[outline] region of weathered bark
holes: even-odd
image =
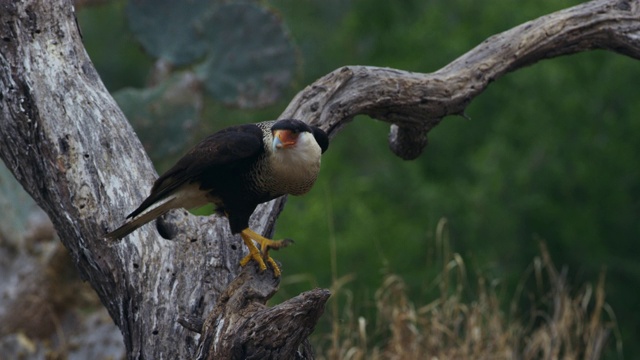
[[[2,105],[0,152],[3,160],[28,192],[49,215],[83,278],[91,283],[121,331],[130,358],[189,358],[195,347],[195,335],[177,323],[178,313],[202,317],[212,309],[219,294],[238,273],[238,263],[243,254],[243,246],[239,238],[230,236],[226,222],[215,217],[201,218],[180,216],[183,232],[172,241],[161,238],[151,225],[111,247],[101,239],[107,229],[112,229],[147,193],[157,174],[132,129],[100,80],[82,45],[70,1],[8,1],[0,4],[0,86]],[[267,207],[262,207],[253,218],[252,225],[260,231],[267,231],[269,226]],[[281,207],[281,199],[270,206]]]
[[[123,334],[129,358],[159,359],[192,358],[197,350],[197,334],[178,323],[178,317],[210,319],[202,337],[202,357],[215,356],[215,350],[231,346],[226,341],[235,330],[239,338],[254,331],[250,326],[228,327],[219,326],[252,312],[254,321],[269,313],[246,298],[248,311],[236,301],[251,293],[239,285],[236,292],[221,294],[239,271],[238,263],[245,250],[239,238],[230,234],[225,220],[213,216],[197,218],[179,210],[160,222],[168,239],[162,238],[154,226],[146,226],[121,242],[110,246],[100,239],[107,229],[111,229],[147,194],[156,174],[138,139],[100,80],[81,43],[71,1],[25,0],[0,0],[0,156],[28,192],[48,214],[81,274],[94,288]],[[417,74],[399,70],[358,66],[340,68],[311,84],[294,98],[281,116],[298,118],[319,125],[333,136],[356,115],[363,114],[391,123],[390,148],[406,160],[420,155],[427,142],[427,133],[447,115],[462,114],[467,105],[493,81],[506,73],[547,58],[594,49],[606,49],[640,59],[640,5],[638,1],[596,0],[537,19],[490,38],[444,68],[431,74]],[[252,227],[267,234],[271,232],[275,218],[285,204],[282,198],[259,207],[252,219]],[[308,313],[284,313],[270,324],[286,323],[286,318],[301,324],[318,317],[327,294],[320,292]],[[299,345],[285,341],[289,334],[284,326],[280,332],[269,332],[270,338],[260,339],[244,348],[258,350],[263,339],[293,349]],[[225,329],[224,337],[211,336],[207,329]],[[250,281],[272,281],[266,273]],[[304,294],[292,302],[309,300]],[[217,299],[223,299],[218,307],[214,308]],[[213,340],[208,350],[204,342]],[[252,323],[260,327],[270,323]]]
[[[247,266],[222,294],[215,308],[201,326],[193,325],[198,319],[189,322],[192,326],[184,325],[202,334],[196,356],[196,360],[231,359],[312,359],[313,357],[307,338],[313,330],[317,321],[323,312],[325,303],[330,295],[327,289],[314,289],[271,308],[265,306],[266,301],[276,293],[280,279],[272,276],[268,273],[259,273],[257,265],[253,264]],[[286,334],[286,336],[274,336],[274,334]]]

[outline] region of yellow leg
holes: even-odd
[[[249,261],[253,259],[253,260],[257,262],[261,271],[266,270],[266,266],[264,261],[259,251],[254,244],[252,239],[242,231],[240,235],[243,240],[249,251],[249,254],[240,261],[240,265],[243,267],[247,265]]]
[[[273,240],[266,238],[250,229],[251,228],[245,228],[240,234],[242,238],[249,250],[249,254],[241,260],[240,265],[245,266],[249,261],[253,260],[257,262],[261,271],[266,270],[266,266],[265,261],[273,268],[275,277],[279,277],[281,275],[281,271],[276,263],[268,254],[269,249],[279,249],[287,246],[293,242],[289,239],[279,240]],[[260,245],[260,252],[253,243],[253,240],[257,241]]]

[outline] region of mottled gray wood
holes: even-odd
[[[325,289],[317,289],[306,292],[273,307],[266,307],[266,303],[277,291],[280,279],[273,277],[270,270],[260,273],[257,265],[253,263],[244,269],[220,297],[215,309],[208,316],[202,327],[202,333],[196,359],[201,360],[228,359],[312,359],[313,355],[307,338],[312,332],[324,309],[324,305],[331,293]]]
[[[218,296],[239,271],[238,264],[244,250],[241,240],[230,235],[225,221],[216,217],[202,218],[182,216],[180,222],[183,232],[171,241],[160,238],[152,223],[113,246],[101,240],[107,229],[113,229],[148,193],[156,173],[135,133],[102,83],[83,47],[78,31],[71,1],[25,1],[3,0],[0,5],[0,156],[28,192],[50,217],[83,278],[91,283],[121,331],[130,358],[165,359],[190,358],[197,343],[196,334],[177,324],[178,314],[184,313],[204,317],[214,306]],[[255,218],[258,231],[264,231],[268,223],[263,209]]]
[[[160,236],[152,223],[113,246],[100,239],[107,229],[113,229],[147,194],[157,174],[132,129],[102,83],[83,47],[75,21],[72,3],[68,0],[0,0],[0,157],[37,203],[47,212],[84,279],[90,282],[122,332],[129,359],[167,359],[192,358],[197,351],[200,335],[178,323],[179,317],[222,320],[241,317],[246,311],[234,301],[223,300],[216,306],[217,299],[235,299],[252,301],[243,287],[227,288],[239,272],[238,263],[245,251],[239,238],[230,235],[225,220],[213,216],[198,218],[177,210],[162,222],[170,241]],[[363,114],[391,123],[390,148],[403,159],[419,156],[427,142],[427,133],[447,115],[462,114],[468,104],[492,82],[505,74],[544,59],[594,49],[609,50],[640,59],[640,6],[638,1],[596,0],[531,21],[490,38],[442,69],[430,74],[418,74],[400,70],[362,66],[351,66],[337,69],[307,87],[294,98],[281,117],[299,118],[324,128],[332,137],[356,115]],[[285,342],[290,330],[267,332],[272,337],[246,337],[252,327],[224,328],[229,337],[236,330],[238,338],[248,339],[247,349],[258,352],[265,343],[281,343],[293,350],[296,345]],[[280,199],[260,207],[252,219],[252,227],[268,235],[285,200]],[[321,314],[325,293],[320,290],[315,301],[316,308],[305,315],[311,320]],[[300,314],[284,311],[280,318],[263,315],[273,324],[285,324]],[[271,282],[267,272],[251,280]],[[254,313],[269,314],[261,306],[253,305]],[[256,328],[269,325],[260,317],[256,317]],[[201,344],[203,357],[214,350]],[[302,241],[321,241],[325,239],[308,238]]]

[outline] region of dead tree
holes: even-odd
[[[1,0],[0,13],[0,156],[21,184],[50,217],[82,277],[91,284],[122,332],[129,359],[220,358],[282,358],[311,357],[300,342],[311,332],[329,294],[325,289],[302,294],[279,307],[265,308],[264,303],[278,287],[269,273],[257,274],[251,266],[241,271],[238,264],[245,251],[239,238],[230,235],[225,220],[215,217],[195,217],[179,210],[111,247],[100,238],[147,194],[156,174],[133,130],[102,83],[81,42],[71,0]],[[400,70],[352,65],[333,71],[300,91],[281,116],[298,118],[323,127],[332,137],[358,113],[391,123],[389,146],[402,159],[416,159],[427,144],[427,133],[447,115],[463,114],[467,105],[493,81],[507,73],[544,59],[600,48],[640,59],[640,0],[595,0],[533,20],[490,38],[440,70],[429,74],[412,73]],[[268,234],[285,202],[279,199],[259,207],[252,219],[252,228]]]

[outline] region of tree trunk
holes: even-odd
[[[27,191],[48,214],[83,278],[91,283],[122,333],[129,358],[192,358],[197,346],[197,334],[177,323],[180,316],[204,318],[214,308],[217,298],[240,270],[238,264],[245,252],[240,237],[231,236],[226,220],[216,217],[194,217],[183,211],[175,211],[162,222],[171,239],[161,238],[153,226],[146,226],[119,243],[109,244],[101,239],[108,229],[113,229],[147,194],[157,174],[133,130],[102,83],[83,47],[70,1],[20,1],[6,0],[1,3],[0,82],[2,109],[0,152],[3,160]],[[270,234],[275,216],[283,206],[284,198],[259,207],[250,224],[258,231]],[[273,339],[288,334],[273,334]]]
[[[263,305],[278,287],[270,272],[259,274],[250,266],[240,272],[238,263],[246,251],[239,237],[230,234],[226,220],[218,217],[195,217],[178,210],[158,222],[167,238],[161,237],[154,226],[146,226],[113,246],[101,238],[147,195],[157,174],[138,139],[102,83],[82,45],[71,1],[0,0],[0,156],[22,185],[50,217],[82,277],[91,283],[120,330],[130,359],[219,358],[268,358],[293,357],[320,315],[329,293],[322,290],[311,291],[270,310]],[[332,136],[359,113],[391,123],[390,149],[407,160],[419,156],[427,142],[427,133],[447,115],[462,114],[469,102],[495,80],[506,73],[547,58],[594,49],[607,49],[640,59],[640,6],[638,1],[596,0],[536,19],[492,37],[442,69],[432,74],[417,74],[399,70],[357,66],[340,68],[310,85],[294,98],[281,116],[298,118],[322,127]],[[282,198],[260,206],[252,218],[251,227],[266,234],[271,234],[275,218],[285,204]],[[301,347],[300,356],[311,356]]]

